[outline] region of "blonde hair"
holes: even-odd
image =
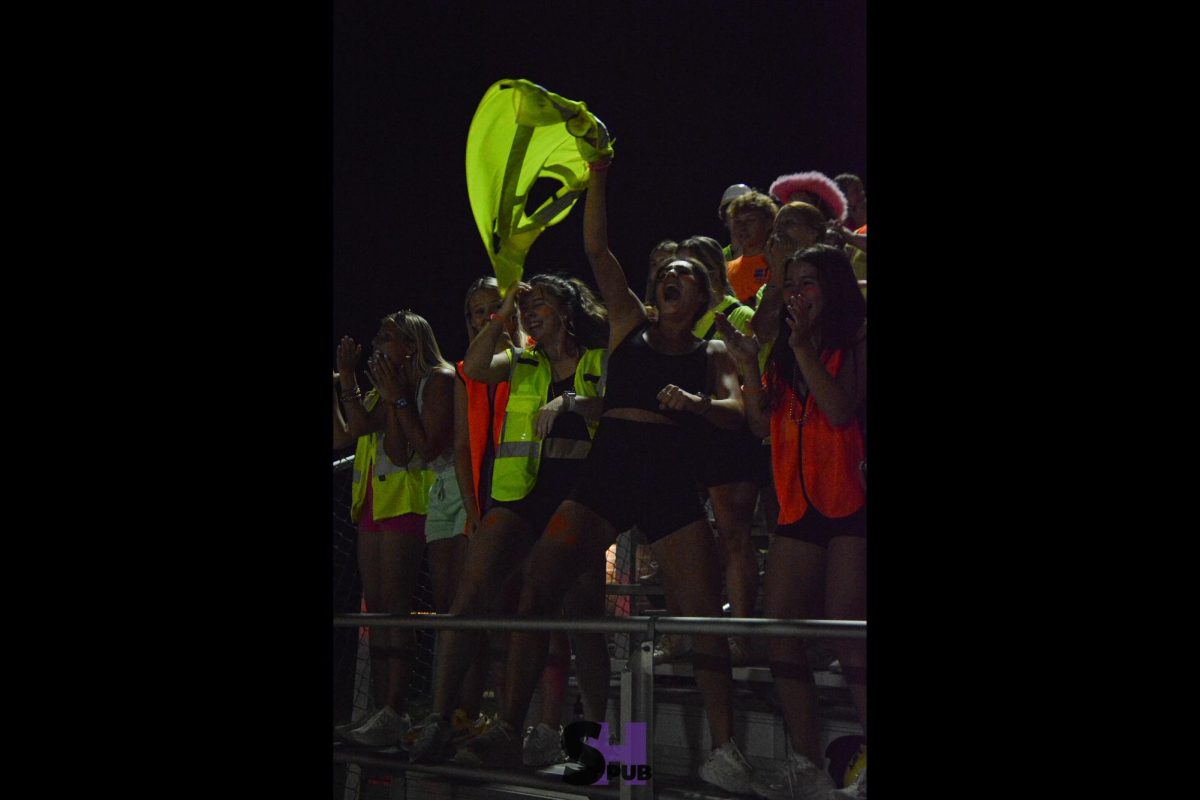
[[[468,342],[472,341],[477,333],[471,325],[471,316],[470,301],[474,294],[482,290],[495,291],[498,297],[501,293],[497,279],[493,276],[483,276],[474,281],[469,287],[464,298],[464,316],[466,324]]]
[[[431,327],[425,319],[411,310],[404,309],[385,316],[381,323],[391,322],[399,328],[401,335],[417,343],[416,366],[417,373],[421,378],[426,377],[438,367],[453,369],[447,360],[443,357]]]

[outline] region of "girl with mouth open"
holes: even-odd
[[[697,491],[698,431],[709,424],[736,430],[744,421],[737,371],[722,341],[703,342],[692,334],[693,327],[710,306],[711,285],[705,268],[692,258],[674,258],[661,265],[653,278],[658,320],[650,323],[643,303],[630,288],[622,267],[609,249],[606,209],[607,159],[592,164],[583,222],[585,250],[609,314],[609,359],[605,374],[604,412],[582,474],[570,495],[557,509],[530,554],[519,609],[520,615],[552,616],[583,566],[601,556],[621,532],[636,524],[650,544],[676,608],[681,615],[721,617],[718,565],[712,534]],[[694,675],[703,695],[714,749],[700,769],[700,777],[729,791],[749,793],[752,771],[732,740],[732,681],[726,636],[694,636]],[[467,745],[487,765],[502,766],[515,764],[514,729],[522,724],[546,655],[547,633],[519,631],[512,634],[499,722]]]
[[[382,319],[367,366],[373,388],[364,395],[356,382],[362,346],[344,336],[337,347],[337,379],[346,416],[342,417],[335,394],[333,410],[333,443],[336,448],[356,443],[351,516],[358,526],[357,556],[367,611],[374,613],[409,614],[427,541],[426,526],[431,490],[439,480],[453,479],[453,368],[445,361],[428,321],[410,310],[401,310]],[[398,745],[412,724],[403,707],[417,647],[413,632],[400,628],[373,628],[370,633],[370,651],[378,711],[368,718],[335,728],[335,733],[358,745],[380,747]]]
[[[859,470],[864,458],[863,424],[867,384],[866,306],[845,251],[820,243],[791,253],[778,271],[773,269],[764,302],[754,317],[755,327],[767,331],[773,346],[760,380],[760,337],[743,335],[718,315],[718,326],[745,375],[746,416],[755,435],[771,435],[774,482],[780,505],[778,524],[768,552],[764,593],[765,617],[811,619],[822,606],[828,619],[866,620],[867,495]],[[866,769],[849,788],[835,790],[823,764],[819,741],[818,697],[804,642],[794,638],[768,639],[771,669],[793,751],[780,774],[753,783],[753,792],[769,800],[792,800],[797,797],[866,798]],[[833,643],[863,728],[867,732],[866,641],[840,638]],[[772,308],[777,309],[772,319],[763,317]]]

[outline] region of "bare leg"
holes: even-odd
[[[585,718],[603,723],[606,717],[611,667],[606,635],[602,633],[581,633],[571,632],[570,637],[571,647],[575,654],[575,670],[584,709]],[[603,617],[606,611],[605,578],[604,559],[585,571],[571,588],[564,602],[563,613],[565,617]]]
[[[867,540],[862,537],[841,536],[832,538],[828,548],[825,611],[831,619],[867,620],[866,582]],[[832,644],[839,659],[865,734],[867,729],[866,640],[837,639]]]
[[[751,530],[758,490],[753,482],[738,482],[708,488],[720,539],[724,552],[726,589],[734,617],[753,617],[758,591],[758,571],[751,540]]]
[[[505,578],[522,559],[533,541],[533,536],[521,518],[506,509],[494,507],[484,518],[468,545],[462,580],[451,607],[451,614],[476,615],[491,613],[493,599],[498,595]],[[441,653],[438,663],[434,709],[448,718],[455,708],[466,674],[479,657],[477,648],[486,646],[485,634],[480,631],[442,630]]]
[[[540,721],[553,728],[557,728],[561,724],[563,700],[565,693],[570,665],[570,646],[565,632],[551,632],[546,664],[541,677],[542,693],[542,712]]]
[[[467,546],[467,540],[465,536],[458,535],[451,538],[441,539],[428,544],[428,550],[431,578],[433,586],[433,604],[435,612],[439,614],[448,614],[461,579]]]
[[[357,560],[363,588],[363,601],[368,611],[373,611],[382,607],[381,533],[360,530],[357,539]],[[367,628],[371,667],[371,681],[375,705],[380,708],[387,702],[387,664],[384,654],[386,650],[384,639],[387,628]]]
[[[380,565],[381,582],[380,591],[381,604],[377,611],[390,614],[407,615],[411,610],[412,600],[420,574],[420,567],[425,544],[423,536],[406,533],[386,532],[379,535],[381,560]],[[402,713],[410,680],[416,647],[415,630],[401,628],[381,628],[386,649],[388,682],[385,703],[398,713]]]
[[[701,616],[718,617],[722,615],[718,586],[719,581],[711,529],[707,520],[698,520],[654,542],[651,546],[663,572],[666,590],[680,616]],[[693,640],[695,678],[703,697],[714,747],[719,747],[732,739],[732,684],[728,640],[726,636],[694,635]]]
[[[532,550],[527,563],[518,614],[524,616],[558,617],[564,597],[587,564],[603,560],[605,551],[618,534],[609,523],[586,507],[569,500],[561,504]],[[536,683],[544,668],[548,650],[549,634],[545,632],[517,631],[511,636],[509,654],[505,672],[505,688],[501,702],[500,718],[519,729],[523,724]]]
[[[469,720],[475,720],[481,712],[482,698],[490,669],[491,659],[490,649],[485,639],[483,646],[478,647],[474,658],[465,677],[461,694],[458,701],[457,706],[463,709]]]
[[[761,508],[767,533],[773,536],[778,523],[779,505],[773,484],[769,483],[759,489],[758,502]]]
[[[468,543],[467,537],[461,535],[429,543],[429,556],[434,598],[434,608],[437,614],[449,614],[455,596],[462,581]],[[481,657],[473,661],[465,678],[457,706],[463,709],[470,720],[479,715],[488,661],[487,648],[480,648]],[[442,647],[445,631],[440,631],[438,635],[439,655],[443,652]]]
[[[764,600],[765,618],[794,619],[812,618],[813,610],[819,607],[824,585],[825,548],[814,544],[780,536],[773,536],[767,560]],[[818,764],[825,763],[820,747],[816,687],[807,657],[805,640],[791,637],[768,638],[769,659],[777,695],[781,704],[793,750]]]

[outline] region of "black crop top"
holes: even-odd
[[[688,412],[661,409],[656,397],[665,385],[673,384],[693,394],[704,394],[707,390],[707,342],[698,341],[695,349],[688,353],[676,355],[663,354],[652,349],[644,337],[649,327],[648,323],[627,336],[608,356],[604,409],[635,408],[651,411],[685,424],[695,421],[696,415]]]

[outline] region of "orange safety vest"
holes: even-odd
[[[828,518],[847,517],[865,505],[865,493],[859,480],[859,465],[864,457],[863,437],[858,416],[841,428],[834,427],[816,403],[810,390],[804,403],[800,424],[791,418],[789,407],[794,411],[802,405],[791,386],[784,386],[782,400],[775,403],[770,424],[772,459],[775,486],[780,509],[778,524],[791,524],[804,516],[810,504]],[[833,378],[837,377],[842,362],[843,350],[822,357],[822,363]]]
[[[509,393],[509,384],[506,380],[496,385],[493,409],[489,409],[488,400],[488,384],[471,379],[465,375],[463,361],[458,361],[457,366],[458,373],[465,383],[468,411],[468,430],[474,490],[478,508],[482,507],[479,496],[480,474],[487,447],[487,435],[489,416],[492,424],[492,449],[494,454],[500,440]]]

